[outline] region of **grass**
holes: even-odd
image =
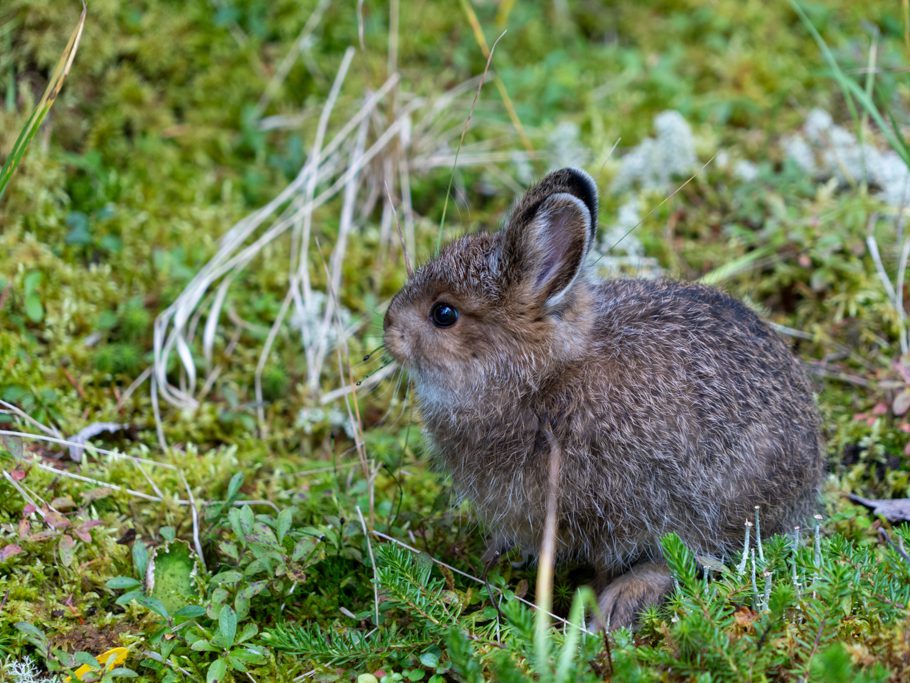
[[[37,133],[50,111],[62,87],[63,83],[71,68],[77,52],[86,18],[87,8],[83,5],[83,10],[64,50],[50,77],[48,84],[41,98],[16,139],[12,149],[6,156],[5,161],[0,171],[0,198],[1,200],[13,174],[23,159],[30,143]]]
[[[165,3],[98,0],[89,5],[78,50],[61,91],[54,71],[80,18],[80,6],[13,0],[0,9],[0,154],[12,168],[0,208],[0,679],[25,680],[29,657],[37,675],[63,676],[87,666],[84,680],[136,675],[145,680],[488,680],[903,680],[909,673],[907,532],[847,501],[846,496],[908,498],[909,368],[902,289],[907,256],[902,207],[887,203],[861,167],[812,175],[786,151],[813,108],[822,107],[857,141],[902,154],[908,100],[904,11],[893,3],[622,2],[608,11],[562,3],[362,4],[193,0],[176,12]],[[594,603],[584,568],[555,567],[553,574],[505,561],[484,580],[480,563],[485,533],[429,465],[407,384],[379,354],[383,306],[406,279],[409,266],[432,257],[441,236],[496,226],[520,189],[551,166],[569,163],[587,167],[602,188],[602,267],[636,272],[643,262],[677,278],[707,280],[746,300],[787,333],[816,380],[830,457],[822,521],[799,537],[775,537],[719,567],[694,557],[672,537],[663,541],[680,588],[664,607],[647,612],[641,631],[593,637],[584,628]],[[614,189],[624,157],[653,131],[654,115],[671,108],[691,124],[697,165],[667,187]],[[123,426],[94,436],[77,463],[66,444],[98,422]],[[35,107],[50,84],[59,91],[51,116],[38,121]],[[619,210],[636,206],[636,229],[623,236]]]

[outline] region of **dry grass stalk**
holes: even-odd
[[[551,430],[547,426],[546,433],[550,447],[546,510],[546,515],[539,557],[535,594],[538,605],[538,612],[535,624],[535,650],[538,661],[538,671],[547,670],[548,654],[548,632],[550,625],[546,616],[550,611],[552,603],[554,569],[555,565],[558,507],[558,491],[562,452]]]

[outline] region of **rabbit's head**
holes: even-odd
[[[479,398],[497,390],[521,392],[534,387],[557,363],[581,356],[594,319],[592,294],[585,275],[584,262],[595,236],[597,213],[597,189],[589,175],[578,169],[565,169],[549,174],[520,200],[498,233],[467,235],[444,248],[439,256],[419,269],[390,303],[384,322],[386,348],[412,375],[425,408],[476,404]]]

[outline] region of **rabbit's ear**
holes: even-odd
[[[504,252],[507,280],[512,284],[521,284],[536,302],[547,305],[556,305],[572,286],[582,269],[585,257],[590,247],[593,233],[591,207],[581,198],[569,192],[555,192],[533,206],[525,207],[523,216],[514,216],[505,230]]]

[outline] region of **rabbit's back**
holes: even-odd
[[[562,438],[573,442],[572,434],[586,434],[587,445],[576,445],[569,457],[587,462],[587,467],[570,466],[564,470],[571,491],[565,498],[569,510],[581,492],[600,497],[612,512],[608,532],[619,540],[628,535],[630,552],[656,534],[675,530],[697,548],[719,553],[732,550],[741,539],[744,521],[752,516],[755,505],[761,505],[764,528],[771,532],[783,531],[800,522],[813,508],[823,470],[819,423],[809,380],[783,340],[744,305],[712,288],[666,281],[618,280],[597,284],[597,311],[591,357],[576,365],[577,378],[564,376],[560,382],[565,414],[574,413]],[[600,522],[587,516],[592,529],[579,528],[580,535],[591,535]],[[581,507],[572,514],[586,517]]]

